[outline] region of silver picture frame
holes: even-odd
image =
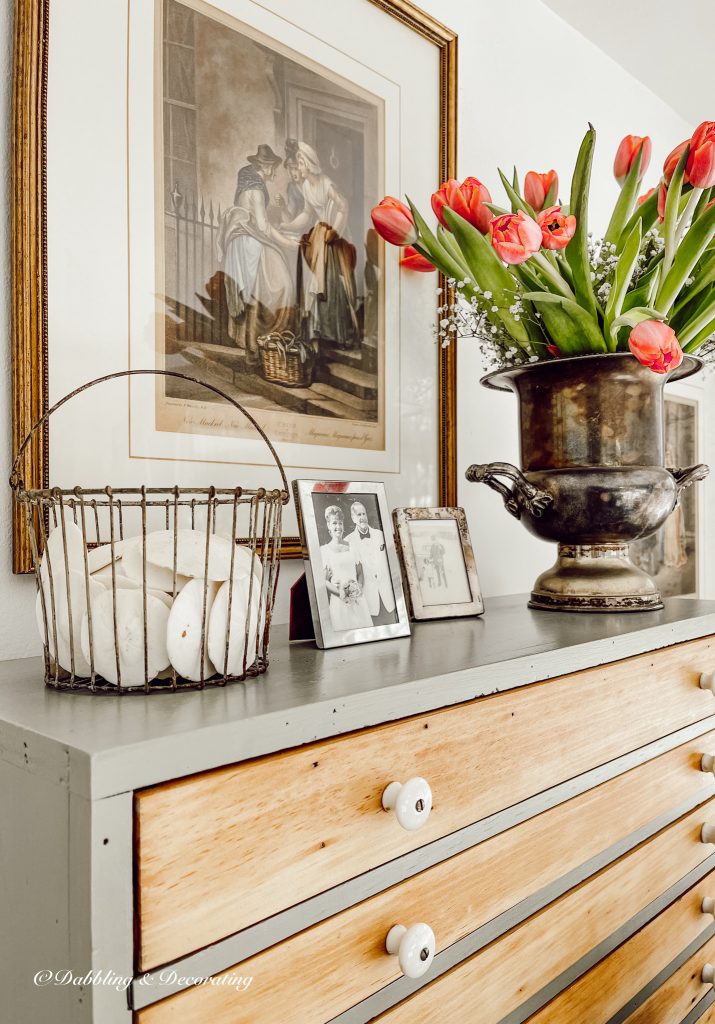
[[[295,480],[292,484],[295,498],[311,613],[317,646],[324,649],[410,636],[410,624],[384,483],[313,480]]]
[[[466,516],[463,508],[453,507],[437,508],[398,508],[393,511],[397,548],[404,575],[408,606],[412,619],[421,620],[474,616],[484,613],[484,605]]]

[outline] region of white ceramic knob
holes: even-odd
[[[701,758],[701,771],[715,774],[715,755],[704,753]]]
[[[710,984],[712,985],[715,981],[715,967],[711,964],[707,963],[703,968],[701,974],[701,979],[703,983]]]
[[[405,830],[412,831],[419,829],[426,823],[432,808],[432,791],[426,780],[420,777],[413,777],[403,784],[392,782],[386,787],[382,795],[382,805],[384,810],[394,810],[398,822]]]
[[[715,916],[715,898],[711,897],[705,897],[702,902],[701,909],[703,914]]]
[[[699,681],[700,688],[709,690],[715,694],[715,672],[708,673],[701,673]]]
[[[396,925],[391,928],[386,938],[386,950],[391,955],[397,955],[401,971],[406,977],[415,979],[421,977],[429,970],[435,954],[436,942],[433,931],[427,924],[419,923],[407,928],[402,925]]]
[[[706,844],[715,844],[715,826],[706,822],[702,827],[701,832],[701,841]]]

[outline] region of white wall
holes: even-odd
[[[599,133],[594,172],[593,227],[604,226],[617,192],[611,174],[613,152],[624,133],[651,134],[655,147],[649,184],[655,183],[663,157],[692,127],[627,72],[537,0],[421,0],[424,8],[457,31],[460,37],[459,174],[479,176],[498,196],[496,167],[545,170],[555,166],[561,177],[563,195],[587,121],[591,119]],[[538,573],[551,561],[551,547],[529,536],[521,525],[508,516],[497,496],[483,487],[460,483],[460,501],[467,509],[484,591],[489,595],[527,591]],[[477,385],[481,370],[475,347],[466,341],[459,352],[459,481],[470,462],[518,461],[515,400],[512,396],[488,393]],[[0,494],[0,658],[33,654],[38,648],[34,619],[34,583],[10,576],[10,497],[6,488]],[[0,389],[0,489],[9,472],[10,422],[9,335],[7,302],[0,313],[0,347],[4,385]],[[11,47],[10,3],[0,4],[0,120],[9,127]],[[285,621],[287,589],[298,573],[297,563],[284,563],[276,621]],[[704,459],[715,464],[715,410],[707,414]],[[0,220],[0,256],[8,276],[8,209]],[[9,153],[9,130],[0,147],[0,178],[7,184]],[[715,570],[712,548],[708,557],[705,594],[715,597]],[[708,521],[715,510],[715,484],[707,484]],[[715,397],[715,377],[706,385],[711,402]],[[421,203],[428,209],[428,196]]]

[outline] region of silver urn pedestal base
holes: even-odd
[[[603,544],[585,545],[559,544],[557,560],[553,567],[541,574],[536,581],[528,603],[529,607],[546,610],[600,612],[656,610],[663,607],[662,597],[655,583],[648,574],[641,570],[630,560],[627,544]]]
[[[506,510],[538,537],[558,544],[558,561],[535,582],[529,605],[542,610],[585,612],[643,611],[662,608],[663,604],[657,583],[630,561],[628,543],[656,532],[676,508],[684,489],[708,475],[708,466],[665,467],[664,384],[695,374],[702,366],[702,361],[686,354],[680,367],[668,375],[658,375],[638,362],[629,352],[564,358],[518,366],[488,374],[481,384],[496,390],[514,392],[519,402],[521,468],[505,462],[472,465],[466,472],[467,480],[488,485],[502,497]]]

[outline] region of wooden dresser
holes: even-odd
[[[320,653],[309,645],[289,648],[283,629],[275,629],[269,673],[263,679],[204,693],[125,698],[77,696],[44,691],[37,660],[0,665],[0,977],[5,1017],[12,1024],[216,1024],[437,1024],[462,1021],[477,1024],[709,1024],[715,1014],[715,602],[671,601],[660,614],[581,616],[528,611],[523,597],[488,601],[485,618],[418,624],[412,638]]]

